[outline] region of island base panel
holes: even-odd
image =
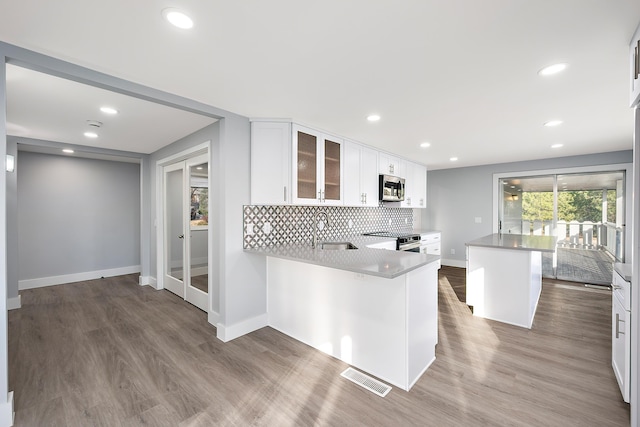
[[[467,271],[467,304],[473,307],[473,315],[527,328],[531,328],[541,290],[542,279],[541,270],[541,252],[470,246],[468,250]]]
[[[432,263],[393,279],[377,277],[288,260],[268,257],[268,313],[270,326],[294,338],[320,350],[397,387],[408,390],[435,358],[435,346],[437,334],[437,264]]]

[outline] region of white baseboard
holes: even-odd
[[[441,261],[442,265],[456,267],[462,268],[466,268],[466,261],[464,260],[444,259],[441,259]]]
[[[206,266],[192,268],[191,271],[191,277],[194,277],[208,274],[208,266],[204,265]]]
[[[77,273],[72,274],[31,279],[19,280],[19,289],[21,290],[37,288],[61,284],[97,279],[104,277],[111,277],[128,274],[139,273],[140,271],[140,265],[138,265],[125,267]]]
[[[8,427],[13,426],[15,413],[14,412],[14,404],[13,391],[10,391],[7,396],[7,401],[0,403],[0,427]]]
[[[139,276],[139,285],[142,286],[150,286],[154,288],[155,289],[157,289],[157,281],[155,277],[151,276]]]
[[[21,294],[16,297],[7,299],[7,309],[10,310],[17,309],[21,308]]]
[[[244,335],[259,329],[268,325],[268,316],[266,313],[235,324],[230,326],[226,326],[219,323],[216,325],[217,329],[217,338],[224,342],[227,342]]]

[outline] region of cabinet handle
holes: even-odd
[[[619,313],[616,313],[616,332],[615,330],[616,335],[616,339],[618,339],[620,334],[625,334],[625,333],[620,331],[619,328],[619,324],[620,322],[625,323],[623,319],[622,321],[619,316]]]
[[[367,193],[363,193],[364,195],[364,204],[368,203],[367,202]]]
[[[325,192],[323,191],[321,191],[321,200],[322,202],[326,202],[325,196]]]
[[[284,194],[284,202],[288,201],[287,200],[287,188],[285,185],[283,189],[284,189],[283,196]]]
[[[392,164],[389,165],[389,170],[392,175],[394,172],[394,165]]]
[[[321,192],[319,189],[318,194],[318,201],[322,202],[320,201],[322,201]]]

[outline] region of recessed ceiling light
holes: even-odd
[[[199,166],[195,168],[198,170],[203,170],[203,167]]]
[[[85,132],[84,135],[85,137],[90,138],[97,138],[98,136],[98,134],[94,132]]]
[[[431,146],[432,145],[428,142],[424,142],[420,144],[420,147],[423,148],[427,148]]]
[[[559,125],[563,123],[563,121],[559,120],[551,120],[544,123],[544,126],[549,127],[554,127]]]
[[[563,144],[559,143],[551,145],[551,148],[555,149],[563,147]]]
[[[538,71],[538,74],[542,76],[546,76],[555,74],[560,72],[566,69],[568,64],[564,63],[559,63],[557,64],[550,65],[546,67],[545,67]]]
[[[100,108],[100,112],[101,111],[106,114],[113,115],[118,114],[118,110],[114,108],[106,106],[104,106]]]
[[[193,20],[183,12],[177,9],[173,8],[167,8],[163,9],[162,13],[165,19],[173,25],[179,28],[184,29],[189,29],[193,27]]]
[[[367,120],[370,122],[376,122],[380,120],[382,118],[378,115],[374,114],[367,116]]]
[[[459,159],[456,157],[451,157],[449,160],[453,162],[457,161]]]
[[[74,150],[70,149],[64,149],[62,150],[64,153],[73,154],[74,152]]]

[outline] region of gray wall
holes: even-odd
[[[422,212],[422,227],[442,230],[442,257],[444,261],[451,260],[456,264],[464,263],[466,254],[465,242],[493,233],[493,174],[498,173],[534,171],[625,163],[632,163],[633,157],[632,150],[589,155],[490,165],[474,167],[428,171],[428,208]],[[481,223],[475,223],[476,216],[482,219]],[[455,254],[451,254],[451,249],[455,250]]]
[[[17,160],[19,276],[21,280],[140,265],[140,166],[136,164],[34,153],[20,151]]]

